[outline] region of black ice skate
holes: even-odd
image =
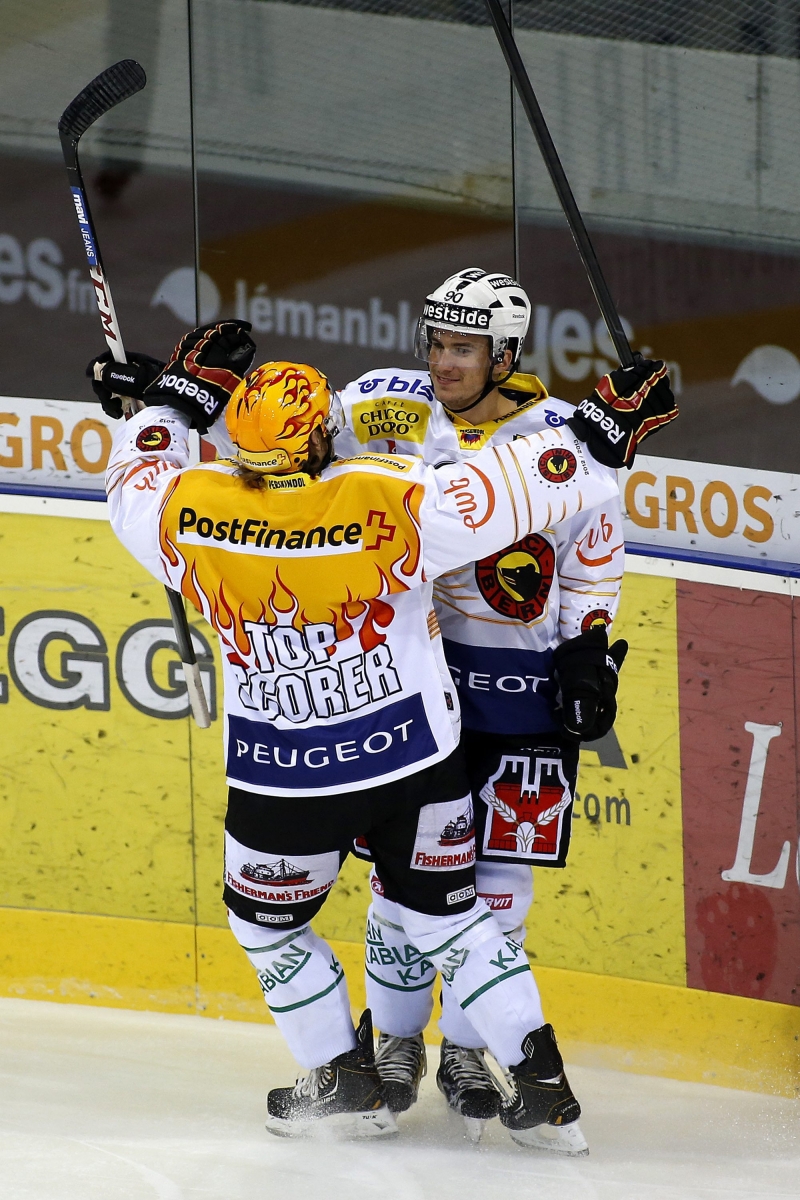
[[[501,1123],[508,1128],[513,1140],[521,1145],[573,1156],[580,1156],[589,1154],[588,1146],[578,1124],[581,1109],[573,1094],[563,1068],[563,1063],[551,1024],[546,1024],[526,1035],[521,1048],[525,1058],[517,1065],[509,1068],[508,1079],[513,1094],[503,1102],[500,1111]]]
[[[393,1115],[383,1099],[380,1077],[375,1065],[371,1013],[365,1010],[356,1033],[357,1045],[355,1049],[339,1055],[330,1062],[312,1070],[293,1087],[273,1089],[267,1095],[267,1130],[279,1136],[296,1137],[307,1136],[324,1119],[324,1129],[357,1137],[373,1137],[397,1133]]]
[[[436,1078],[437,1085],[453,1111],[459,1113],[464,1119],[468,1136],[474,1141],[479,1141],[486,1121],[498,1115],[504,1096],[500,1086],[486,1063],[483,1050],[461,1048],[443,1038],[441,1046],[440,1063]]]
[[[375,1062],[381,1081],[384,1097],[392,1113],[406,1112],[417,1100],[421,1081],[427,1071],[426,1051],[421,1033],[411,1037],[392,1036],[382,1032],[379,1036],[375,1057]]]

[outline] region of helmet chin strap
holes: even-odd
[[[489,369],[487,379],[477,398],[472,402],[463,408],[457,410],[453,409],[446,409],[456,415],[461,415],[471,410],[483,401],[489,393],[498,387],[500,387],[510,379],[516,369],[516,363],[513,364],[505,376],[499,380],[494,380],[493,375],[494,369],[500,364],[493,360]],[[444,404],[443,407],[448,408]]]

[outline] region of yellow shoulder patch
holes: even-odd
[[[501,391],[506,390],[527,393],[529,400],[541,401],[548,398],[549,394],[541,380],[534,374],[515,372],[506,382],[501,385]]]

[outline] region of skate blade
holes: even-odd
[[[468,1140],[474,1144],[480,1143],[484,1128],[487,1122],[485,1120],[478,1118],[463,1116],[463,1119]]]
[[[321,1140],[344,1140],[397,1135],[398,1128],[392,1112],[385,1104],[378,1109],[361,1112],[333,1114],[312,1120],[294,1120],[267,1115],[266,1130],[276,1136],[291,1138],[315,1138]]]
[[[563,1126],[554,1126],[545,1124],[522,1130],[508,1130],[514,1142],[527,1148],[539,1149],[568,1156],[585,1156],[589,1154],[588,1145],[577,1121]]]

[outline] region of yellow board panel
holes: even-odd
[[[90,620],[106,642],[110,681],[110,711],[59,711],[35,705],[9,680],[8,703],[0,707],[4,741],[0,771],[0,904],[226,925],[221,895],[222,841],[225,798],[220,721],[204,732],[184,720],[158,720],[134,709],[118,688],[114,660],[121,635],[141,619],[167,618],[163,595],[100,521],[5,515],[0,517],[6,650],[18,623],[33,612],[57,609]],[[633,643],[623,677],[619,736],[629,769],[600,768],[593,754],[585,755],[570,864],[564,872],[539,871],[529,950],[538,963],[678,983],[683,981],[683,935],[673,581],[629,575],[617,628]],[[351,858],[318,921],[322,934],[335,940],[361,941],[368,898],[365,867]],[[68,648],[60,640],[47,649],[52,660]],[[51,674],[60,675],[58,662],[47,662]],[[218,648],[211,638],[219,677]]]
[[[133,707],[118,689],[114,657],[121,634],[144,619],[168,617],[163,589],[133,561],[104,522],[4,514],[0,516],[0,545],[5,636],[0,641],[0,670],[9,677],[6,703],[1,706],[2,754],[0,761],[0,904],[189,922],[194,917],[188,720],[156,720]],[[23,636],[25,617],[55,610],[92,622],[106,648],[97,655],[108,664],[107,710],[50,708],[34,702],[21,692],[8,665],[10,644]],[[61,637],[46,649],[45,666],[54,679],[62,675],[61,658],[70,646]]]
[[[102,1006],[185,1013],[196,1011],[195,934],[194,925],[81,914],[0,908],[0,994],[22,998],[94,1004]]]
[[[315,931],[325,939],[358,943],[362,948],[364,943],[367,910],[370,903],[369,875],[370,865],[351,855],[346,861],[327,901],[313,923]]]
[[[546,1010],[558,1013],[557,1024],[560,1044],[567,1060],[590,1065],[793,1097],[800,1095],[800,1011],[797,1007],[693,989],[587,973],[541,968],[536,972]]]
[[[582,753],[569,862],[565,870],[539,869],[535,872],[536,899],[528,923],[527,951],[535,964],[679,985],[686,983],[675,580],[630,574],[625,579],[613,636],[627,639],[631,647],[621,675],[616,733],[627,769],[601,766],[596,752]],[[551,1019],[560,1028],[561,1014],[555,1009]]]

